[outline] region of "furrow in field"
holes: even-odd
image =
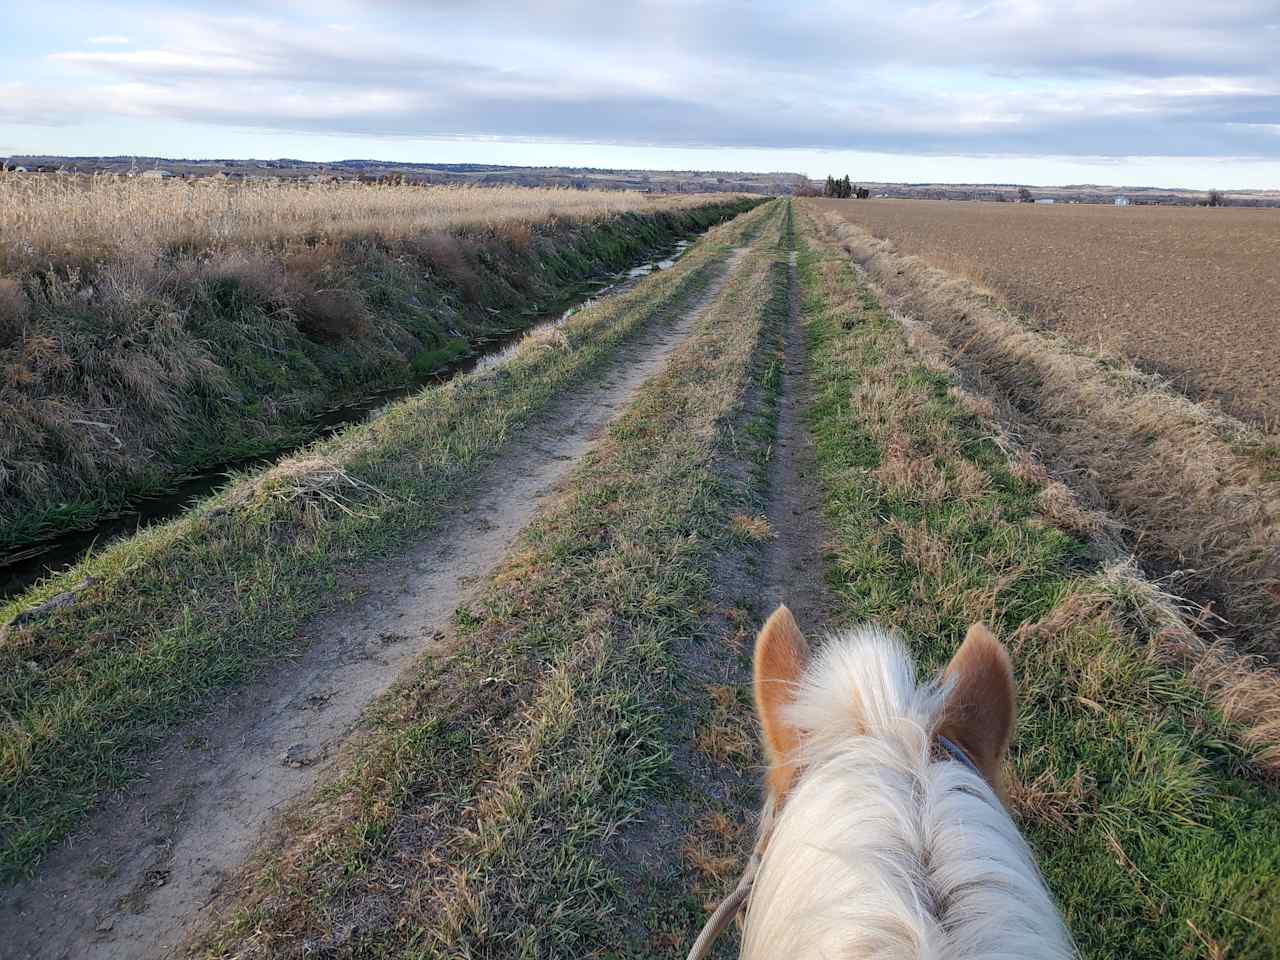
[[[1271,385],[1280,377],[1280,358],[1273,346],[1280,337],[1280,290],[1274,282],[1275,264],[1280,257],[1280,212],[1273,209],[1205,208],[1146,205],[1119,207],[1080,203],[1052,205],[876,199],[871,201],[818,200],[816,204],[895,244],[898,249],[948,271],[976,279],[1037,322],[1087,348],[1103,350],[1165,377],[1193,398],[1215,400],[1235,417],[1261,424],[1280,425],[1280,399]]]

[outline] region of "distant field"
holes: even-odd
[[[894,200],[851,201],[819,200],[900,249],[985,282],[1048,326],[1086,346],[1118,352],[1146,369],[1164,374],[1192,396],[1217,398],[1234,415],[1274,423],[1280,420],[1280,348],[1280,210],[1044,205]]]

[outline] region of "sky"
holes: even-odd
[[[168,3],[64,0],[56,18],[37,4],[6,4],[0,41],[0,155],[27,154],[346,159],[798,172],[876,181],[1095,183],[1196,188],[1280,188],[1280,0],[1131,0],[864,2],[717,0],[498,3],[487,0],[295,0]]]

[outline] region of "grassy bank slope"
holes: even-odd
[[[1085,540],[1048,516],[1042,478],[1012,465],[1000,431],[958,392],[953,375],[912,352],[900,324],[887,316],[870,290],[858,280],[844,250],[821,242],[810,223],[800,266],[817,401],[812,416],[834,553],[829,577],[845,623],[874,619],[899,627],[928,667],[942,667],[970,622],[985,619],[1011,646],[1019,683],[1020,715],[1013,756],[1013,805],[1085,957],[1274,957],[1280,949],[1280,813],[1274,788],[1261,781],[1260,756],[1239,743],[1247,739],[1166,655],[1171,625],[1152,613],[1155,591],[1130,577],[1098,569]]]
[[[0,608],[0,623],[87,576],[93,581],[74,602],[37,621],[9,627],[0,643],[0,871],[5,878],[32,867],[46,846],[69,829],[101,793],[131,778],[130,761],[179,721],[201,709],[202,697],[252,676],[258,668],[295,648],[298,625],[334,601],[343,566],[387,551],[432,527],[478,470],[492,460],[510,435],[549,404],[564,387],[591,374],[631,333],[677,315],[721,273],[729,248],[759,230],[773,208],[762,208],[711,231],[672,269],[651,277],[631,292],[576,314],[554,335],[524,342],[503,365],[432,387],[391,407],[381,416],[242,481],[177,521],[150,529],[91,558],[67,575]]]
[[[742,212],[759,201],[728,199],[656,206],[636,197],[634,213],[616,201],[596,218],[574,205],[579,219],[556,218],[554,199],[539,202],[538,191],[505,191],[532,195],[543,220],[501,219],[503,190],[493,194],[495,224],[475,220],[485,212],[476,200],[471,219],[440,219],[437,228],[392,220],[381,234],[342,206],[309,232],[263,240],[237,224],[185,223],[211,232],[200,236],[175,235],[157,249],[107,245],[101,260],[82,250],[75,258],[64,250],[0,273],[0,553],[119,509],[132,497],[163,490],[186,472],[290,445],[309,436],[317,414],[339,403],[419,379],[471,350],[476,341],[523,326],[575,296],[584,280],[625,267],[644,251]],[[356,187],[340,193],[377,199],[396,192]],[[327,194],[301,189],[292,191],[306,200]]]
[[[1059,336],[1038,329],[971,281],[940,270],[830,213],[820,219],[823,230],[864,267],[891,306],[920,321],[944,346],[950,360],[997,405],[997,414],[1033,448],[1054,476],[1071,478],[1083,503],[1108,513],[1123,526],[1125,545],[1181,592],[1227,619],[1216,626],[1244,650],[1280,657],[1280,436],[1263,432],[1187,399],[1158,378],[1141,373],[1120,357],[1100,357]]]
[[[732,516],[742,503],[720,469],[720,459],[753,446],[747,435],[769,425],[738,419],[750,394],[776,386],[777,364],[762,362],[761,346],[786,315],[787,275],[777,245],[787,221],[779,217],[738,265],[735,276],[660,374],[610,429],[557,502],[528,530],[479,603],[455,616],[457,649],[446,662],[425,665],[384,708],[378,729],[360,751],[356,767],[328,796],[297,813],[288,843],[262,860],[248,880],[237,883],[239,909],[203,945],[209,956],[290,957],[318,950],[337,956],[466,956],[470,957],[683,956],[705,914],[690,890],[707,871],[727,874],[738,866],[736,825],[724,811],[743,801],[754,810],[754,790],[736,798],[702,780],[706,767],[749,768],[755,754],[749,729],[721,721],[746,709],[745,686],[703,687],[699,664],[730,662],[744,681],[750,676],[743,654],[708,637],[705,624],[716,561],[742,541]],[[690,824],[707,825],[697,836],[719,836],[721,848],[682,843]]]

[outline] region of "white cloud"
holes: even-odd
[[[51,61],[99,68],[108,73],[134,74],[157,79],[168,76],[199,74],[214,77],[225,77],[265,72],[251,60],[229,55],[193,51],[152,49],[117,53],[111,52],[66,52],[49,55]]]
[[[273,17],[166,13],[162,30],[128,50],[49,50],[44,61],[65,78],[40,84],[0,108],[11,123],[74,123],[88,112],[275,132],[423,138],[450,137],[736,148],[797,148],[951,155],[964,154],[1115,156],[1142,154],[1280,156],[1273,127],[1280,119],[1280,73],[1268,34],[1274,22],[1273,0],[1236,0],[1207,12],[1199,0],[1157,0],[1121,5],[1094,0],[927,0],[908,8],[886,0],[852,11],[842,2],[749,7],[721,0],[691,4],[641,0],[620,9],[577,0],[522,6],[482,0],[434,5],[428,16],[417,2],[335,3],[312,10],[299,2]]]

